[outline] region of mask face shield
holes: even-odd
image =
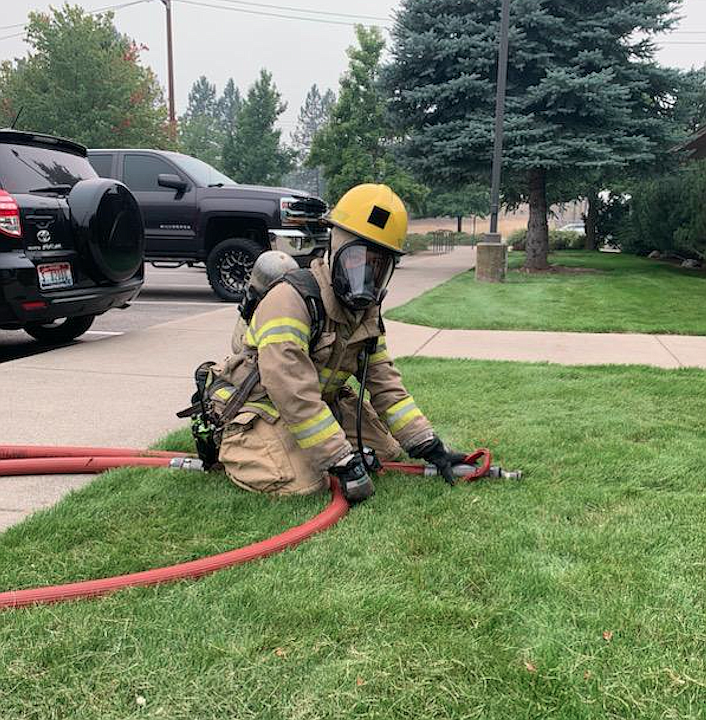
[[[332,270],[332,279],[334,292],[341,301],[352,310],[359,311],[381,303],[394,269],[394,254],[363,242],[356,242],[347,245],[337,252],[334,258]]]

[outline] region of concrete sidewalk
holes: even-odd
[[[466,330],[445,330],[386,321],[388,344],[394,356],[429,356],[433,357],[556,363],[570,365],[597,365],[601,364],[648,365],[671,369],[686,367],[706,368],[706,337],[665,335],[627,334],[607,334],[552,332]]]
[[[185,424],[174,413],[188,404],[193,388],[193,370],[202,360],[223,358],[229,351],[230,337],[235,319],[235,306],[225,305],[213,311],[119,336],[88,342],[5,363],[0,372],[0,395],[4,400],[0,423],[0,444],[30,444],[145,447],[167,433]],[[444,357],[556,362],[566,364],[645,364],[668,368],[691,366],[706,368],[706,337],[444,330],[387,322],[388,342],[394,356],[417,355]],[[475,250],[462,247],[445,256],[427,254],[404,259],[394,278],[384,307],[392,308],[474,266]],[[90,482],[91,476],[52,476],[25,478],[0,478],[0,531],[34,511],[52,504],[68,491]]]

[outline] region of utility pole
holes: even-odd
[[[168,71],[168,93],[169,115],[170,131],[174,140],[176,133],[176,121],[174,91],[174,76],[173,53],[172,27],[171,0],[161,0],[166,9],[167,37]]]
[[[501,0],[501,12],[496,103],[494,148],[492,171],[490,232],[485,236],[484,242],[478,244],[476,258],[476,280],[482,282],[503,282],[507,273],[508,248],[502,241],[502,237],[498,232],[498,221],[500,202],[500,187],[503,155],[504,123],[506,98],[509,43],[510,0]]]

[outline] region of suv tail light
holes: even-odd
[[[20,220],[20,212],[16,201],[10,194],[3,190],[0,190],[0,233],[19,239],[22,235]]]

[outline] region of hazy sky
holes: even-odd
[[[286,136],[294,127],[299,109],[309,87],[315,82],[322,88],[337,88],[339,77],[347,65],[346,48],[354,42],[354,31],[351,25],[334,23],[375,22],[363,16],[389,18],[400,3],[396,0],[357,0],[353,3],[337,0],[173,0],[173,12],[177,114],[185,109],[189,90],[194,80],[203,73],[221,90],[229,77],[233,77],[243,93],[254,80],[262,67],[269,69],[289,106],[281,121]],[[115,21],[117,28],[150,48],[142,54],[143,61],[155,70],[162,84],[166,86],[165,8],[159,0],[146,0],[142,3],[116,10]],[[684,0],[682,11],[683,19],[676,33],[666,37],[658,59],[664,64],[687,68],[706,64],[706,0]],[[0,0],[3,11],[0,29],[0,59],[9,59],[25,54],[27,47],[20,37],[6,37],[22,31],[22,27],[11,27],[26,21],[28,11],[45,9],[62,4],[59,0]],[[307,17],[332,21],[332,24],[253,14],[303,15],[278,7],[314,10]],[[131,0],[71,0],[91,11]],[[349,14],[356,18],[318,14],[316,12]],[[228,9],[209,7],[217,4]]]

